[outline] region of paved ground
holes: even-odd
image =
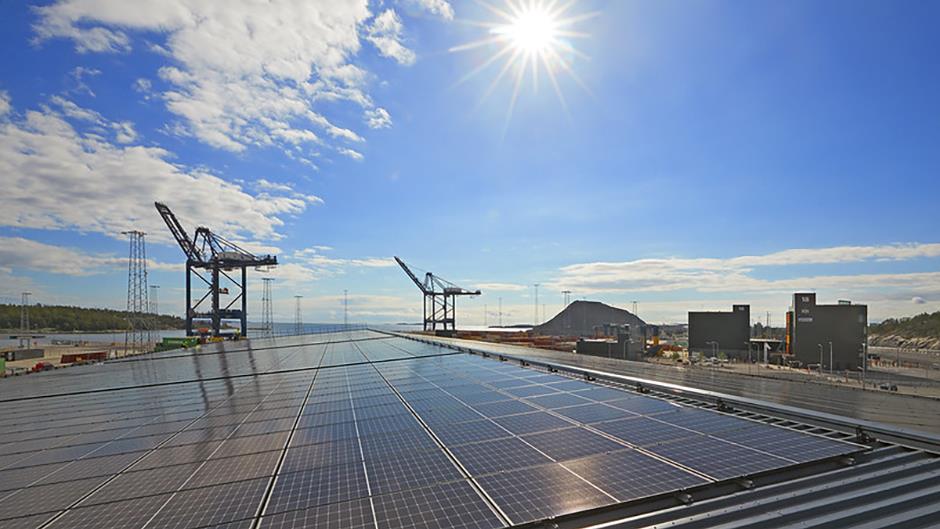
[[[880,390],[862,389],[857,386],[825,384],[816,380],[771,378],[726,370],[702,367],[681,367],[602,358],[555,351],[457,339],[436,338],[469,347],[519,356],[552,360],[563,363],[684,385],[691,387],[770,401],[850,417],[880,422],[936,434],[940,433],[940,399],[900,394]]]

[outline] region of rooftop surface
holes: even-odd
[[[491,528],[539,525],[645,527],[665,523],[696,527],[769,521],[839,520],[838,527],[873,523],[871,511],[880,505],[881,521],[929,522],[940,509],[940,462],[926,451],[858,438],[852,432],[708,404],[708,399],[637,389],[610,378],[463,350],[367,330],[219,344],[196,350],[174,351],[0,381],[0,400],[6,407],[0,425],[0,527],[176,527],[180,528],[329,527],[450,527]],[[772,509],[785,518],[769,518]]]

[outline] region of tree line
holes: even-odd
[[[870,333],[881,335],[894,335],[906,338],[940,338],[940,311],[932,313],[923,313],[914,317],[892,318],[887,319],[879,323],[870,325]]]
[[[94,332],[127,329],[127,312],[118,310],[65,306],[43,305],[38,304],[29,306],[30,329],[36,331],[59,332]],[[12,304],[0,304],[0,329],[15,331],[20,330],[21,314],[21,306]],[[167,315],[153,316],[156,330],[179,329],[184,327],[183,319],[175,316]]]

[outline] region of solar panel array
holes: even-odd
[[[0,527],[199,528],[374,528],[425,527],[500,528],[859,451],[858,446],[497,361],[368,331],[327,335],[238,343],[189,352],[173,351],[138,360],[107,363],[0,381],[0,402],[6,401],[0,423]],[[43,393],[62,396],[9,401]]]

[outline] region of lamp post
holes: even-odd
[[[862,383],[863,389],[867,382],[867,367],[868,357],[867,346],[867,342],[862,342],[863,364],[863,378]]]
[[[833,373],[833,346],[832,341],[828,342],[830,355],[830,359],[829,372],[831,376]]]
[[[822,375],[823,371],[823,345],[821,344],[817,344],[819,348],[820,353],[819,368],[819,372],[820,376]]]
[[[751,343],[749,339],[748,341],[744,342],[747,347],[748,353],[748,371],[749,375],[751,372],[752,357],[751,353],[752,353]]]

